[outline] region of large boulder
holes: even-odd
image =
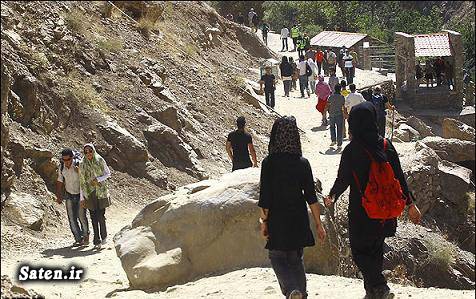
[[[169,107],[164,107],[161,109],[154,111],[148,111],[148,115],[149,114],[156,119],[165,125],[173,129],[178,132],[180,132],[184,126],[184,122],[178,112],[176,108],[172,106],[167,106]]]
[[[435,136],[424,138],[421,142],[427,146],[433,149],[442,159],[457,163],[465,161],[475,161],[475,143],[471,141],[460,140],[455,138],[447,139]]]
[[[475,129],[472,127],[462,122],[455,119],[449,118],[444,118],[442,124],[442,134],[444,138],[454,138],[474,142],[475,140]]]
[[[419,132],[412,127],[408,125],[403,123],[394,131],[394,137],[395,137],[401,140],[401,141],[408,142],[420,139],[420,135]]]
[[[423,138],[430,136],[434,136],[435,135],[432,131],[431,127],[430,127],[427,125],[420,119],[414,116],[410,116],[407,120],[407,124],[415,129],[420,135]]]
[[[260,212],[258,206],[260,169],[250,168],[223,175],[219,180],[206,180],[183,187],[171,194],[161,197],[143,208],[130,225],[125,227],[114,236],[115,248],[132,288],[161,288],[186,282],[211,273],[227,272],[233,269],[270,265],[265,248],[265,242],[260,235],[258,219]],[[311,248],[305,250],[307,269],[325,274],[335,274],[338,267],[335,231],[324,220],[328,233],[328,240]],[[311,227],[315,226],[311,219]]]
[[[418,281],[422,287],[434,287],[456,289],[474,289],[475,283],[475,261],[474,254],[464,251],[460,249],[437,233],[430,232],[425,228],[421,226],[409,223],[401,222],[399,226],[395,237],[386,239],[384,259],[384,268],[391,269],[399,268],[399,272],[404,271],[403,276],[412,281]]]
[[[198,162],[198,156],[191,146],[186,143],[178,134],[176,131],[161,123],[158,122],[151,125],[144,131],[144,135],[148,142],[148,148],[151,154],[159,159],[164,166],[173,167],[186,171],[193,175],[202,177],[203,171]]]
[[[30,125],[33,118],[36,117],[40,110],[41,103],[38,96],[39,81],[31,75],[25,75],[27,76],[22,76],[15,80],[12,86],[12,91],[19,97],[22,108],[22,114],[21,123],[25,125]]]
[[[45,215],[44,207],[40,200],[30,194],[24,193],[12,193],[6,201],[5,205],[5,209],[6,213],[10,215],[10,219],[21,225],[37,231],[41,231]]]
[[[148,160],[148,153],[147,149],[143,143],[125,129],[119,126],[117,123],[108,121],[104,124],[97,125],[106,142],[111,146],[105,157],[112,166],[116,169],[125,171],[135,175],[142,175],[145,170],[145,164]]]

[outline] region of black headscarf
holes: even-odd
[[[349,128],[352,137],[352,141],[364,147],[372,156],[375,160],[380,162],[387,161],[387,157],[384,151],[383,144],[383,137],[379,135],[376,119],[377,119],[377,113],[374,105],[370,102],[364,102],[352,107],[352,108],[348,118]]]
[[[275,121],[272,128],[268,149],[270,155],[280,153],[287,153],[302,156],[302,152],[300,138],[299,130],[297,126],[295,116],[283,116]]]

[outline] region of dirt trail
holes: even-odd
[[[339,152],[330,148],[330,133],[328,128],[321,127],[322,116],[316,109],[317,99],[316,95],[311,95],[311,98],[300,98],[299,83],[297,82],[297,90],[291,92],[289,99],[285,97],[281,80],[276,88],[276,105],[275,110],[282,115],[292,115],[296,117],[298,125],[305,133],[302,137],[303,155],[310,161],[314,176],[317,177],[322,181],[324,194],[329,192],[337,173],[337,171],[341,156]],[[356,69],[356,76],[354,79],[357,88],[377,84],[388,79],[388,78],[374,71],[367,71]],[[270,33],[268,36],[268,46],[281,55],[291,56],[297,60],[297,52],[279,52],[282,46],[279,34]],[[395,145],[399,151],[400,155],[413,149],[415,143],[400,143]],[[344,79],[338,68],[337,73],[340,80]],[[343,148],[348,144],[349,140],[344,138]],[[292,49],[292,43],[289,38],[289,49]],[[328,77],[324,77],[327,83]]]
[[[25,288],[31,288],[48,298],[103,298],[112,291],[128,287],[128,280],[115,251],[112,239],[115,234],[126,225],[130,223],[141,208],[125,208],[112,205],[106,212],[108,235],[108,243],[102,247],[100,251],[93,249],[91,232],[91,242],[89,246],[78,248],[70,248],[73,241],[72,235],[60,236],[45,241],[44,247],[27,254],[19,251],[17,258],[13,255],[8,259],[1,259],[2,274],[6,274],[15,279],[15,283]],[[85,269],[84,279],[81,283],[59,282],[51,282],[43,283],[33,282],[21,283],[17,281],[17,268],[21,263],[36,267],[45,266],[67,268],[71,265],[76,265]]]

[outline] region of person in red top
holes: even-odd
[[[315,56],[315,60],[318,66],[318,75],[322,74],[321,73],[321,70],[324,57],[324,53],[318,48],[316,53]]]

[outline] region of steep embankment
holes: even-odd
[[[64,208],[54,203],[54,192],[58,152],[65,147],[80,149],[85,142],[94,142],[114,172],[110,181],[113,204],[107,213],[112,235],[128,215],[134,215],[142,204],[181,185],[228,171],[231,166],[224,151],[225,136],[234,126],[234,121],[239,114],[246,116],[260,158],[265,154],[266,138],[273,118],[264,116],[256,109],[242,100],[243,77],[257,79],[256,70],[260,58],[273,56],[253,34],[223,19],[203,2],[149,2],[115,3],[138,23],[116,9],[109,10],[103,2],[66,2],[2,2],[1,10],[2,116],[2,263],[21,261],[27,251],[33,256],[44,250],[73,243]]]

